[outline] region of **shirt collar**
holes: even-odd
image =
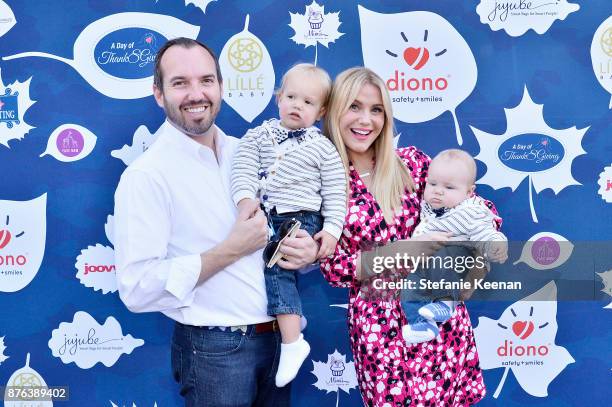
[[[197,142],[178,129],[166,119],[160,129],[160,137],[168,141],[170,145],[180,149],[190,155],[199,159],[212,160],[216,161],[213,151],[209,148]],[[223,154],[226,144],[226,135],[218,126],[213,125],[216,130],[215,135],[215,142],[216,154],[220,165],[224,157]]]

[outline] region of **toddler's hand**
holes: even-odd
[[[240,216],[244,219],[249,219],[257,213],[260,208],[258,199],[244,198],[238,202],[237,207],[239,216]]]
[[[314,240],[316,240],[320,245],[319,252],[318,250],[317,257],[319,260],[330,255],[334,253],[336,245],[338,240],[329,233],[322,230],[313,236]]]
[[[496,241],[492,242],[489,250],[488,257],[490,261],[498,263],[503,263],[507,260],[508,256],[508,245],[507,241]]]

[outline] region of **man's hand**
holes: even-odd
[[[247,255],[265,246],[268,240],[268,229],[266,216],[260,208],[258,200],[250,199],[242,199],[238,205],[238,215],[236,221],[225,242],[230,250],[240,257]]]
[[[296,270],[313,263],[317,258],[318,246],[309,233],[302,229],[299,229],[293,238],[287,237],[279,249],[283,256],[277,263],[280,267],[291,270]]]
[[[318,242],[320,246],[317,254],[317,258],[321,259],[330,255],[334,253],[338,240],[333,236],[329,233],[323,230],[314,235],[314,240]]]

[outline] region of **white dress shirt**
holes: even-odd
[[[200,254],[214,247],[227,237],[236,220],[237,212],[230,193],[230,175],[233,156],[239,139],[227,136],[217,127],[216,145],[218,161],[211,149],[196,142],[166,121],[160,129],[158,138],[154,144],[125,170],[121,177],[115,196],[115,253],[119,296],[132,312],[160,311],[169,317],[184,324],[198,326],[232,326],[259,323],[271,320],[266,311],[267,301],[264,282],[262,252],[257,251],[240,259],[217,273],[201,284],[197,284],[201,269]]]

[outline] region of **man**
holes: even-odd
[[[195,40],[180,38],[167,42],[159,51],[156,62],[153,87],[155,99],[167,116],[156,142],[123,173],[115,197],[115,243],[118,286],[121,299],[132,312],[160,311],[176,321],[172,345],[172,368],[187,406],[289,406],[289,387],[275,388],[274,381],[281,341],[275,321],[267,313],[261,249],[267,242],[267,223],[263,213],[256,203],[238,213],[231,199],[229,184],[232,157],[238,140],[226,135],[213,123],[220,109],[223,87],[218,61],[210,49]],[[283,267],[298,269],[316,258],[317,245],[305,231],[281,248],[284,254]]]

